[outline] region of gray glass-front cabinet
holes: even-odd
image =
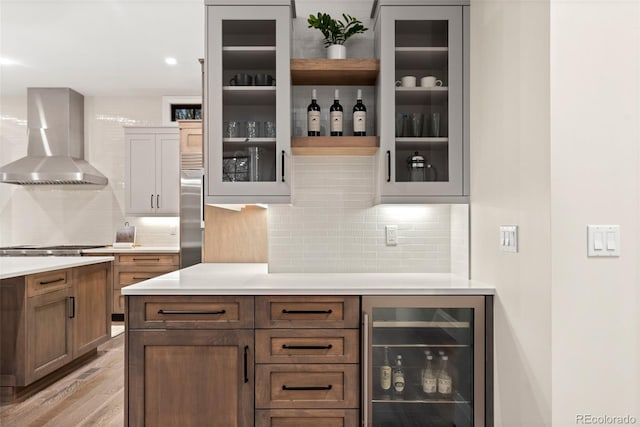
[[[253,2],[241,1],[207,0],[206,5],[206,41],[205,130],[206,186],[205,203],[290,203],[289,173],[290,143],[290,49],[291,17],[290,2],[279,0],[264,1],[257,5]]]
[[[492,408],[492,296],[459,296],[366,296],[362,298],[363,344],[362,422],[364,426],[383,427],[405,427],[420,426],[443,427],[483,427],[493,425]]]
[[[379,165],[379,203],[467,202],[468,193],[469,148],[468,119],[468,69],[469,65],[468,44],[468,7],[462,4],[451,6],[427,6],[407,1],[405,5],[398,1],[380,0],[375,11],[376,54],[380,60],[381,68],[378,83],[378,132],[380,136]]]

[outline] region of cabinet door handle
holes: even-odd
[[[39,284],[42,285],[46,285],[63,281],[66,279],[64,278],[59,278],[55,279],[47,281],[40,281]]]
[[[150,205],[152,209],[154,208],[153,203],[153,194],[151,194],[150,201]]]
[[[369,413],[368,390],[369,374],[368,370],[369,360],[369,346],[368,344],[369,340],[368,331],[369,333],[368,313],[363,312],[363,323],[362,334],[363,339],[362,341],[363,345],[362,354],[363,361],[362,368],[362,379],[363,383],[362,394],[362,418],[364,426],[368,426],[368,411]]]
[[[332,389],[332,385],[322,386],[295,386],[291,387],[286,385],[282,385],[282,390],[286,390],[290,391],[301,390],[307,391],[310,390],[330,390]]]
[[[292,310],[282,309],[282,313],[285,314],[330,314],[332,313],[332,309],[324,310]]]
[[[285,182],[285,150],[282,150],[281,155],[281,160],[282,172],[281,181],[284,182]]]
[[[69,306],[70,310],[69,314],[69,318],[72,319],[75,317],[75,297],[69,297],[70,304]]]
[[[225,314],[227,310],[170,310],[166,310],[160,309],[156,314],[171,315],[214,315]]]
[[[387,153],[387,182],[391,182],[391,154],[390,150],[387,150],[386,155]]]
[[[324,345],[293,345],[283,344],[282,347],[284,349],[330,349],[332,348],[332,344]]]
[[[248,375],[248,352],[249,348],[250,347],[246,346],[244,348],[244,383],[248,383],[249,380]]]
[[[156,196],[156,207],[159,209],[160,208],[159,195],[158,193]]]

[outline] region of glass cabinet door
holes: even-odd
[[[484,305],[482,297],[408,297],[404,298],[364,297],[363,302],[364,317],[367,323],[365,330],[367,347],[366,380],[365,425],[377,427],[409,427],[413,426],[450,427],[484,426]]]
[[[381,37],[385,37],[380,55],[384,67],[383,98],[388,99],[385,116],[387,127],[383,131],[387,158],[385,167],[388,171],[382,191],[390,196],[399,195],[463,195],[463,172],[464,168],[463,145],[463,68],[465,64],[463,56],[463,7],[425,6],[382,8],[382,29]]]
[[[207,79],[208,108],[207,112],[208,182],[208,202],[234,203],[278,202],[270,197],[287,196],[282,201],[288,201],[290,191],[286,177],[285,158],[288,154],[289,138],[288,112],[290,103],[290,80],[288,69],[290,42],[289,8],[281,6],[209,6],[207,14],[207,69],[209,73]]]

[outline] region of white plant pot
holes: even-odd
[[[346,47],[343,45],[334,44],[327,47],[327,55],[328,59],[346,59]]]

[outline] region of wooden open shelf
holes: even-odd
[[[379,138],[375,136],[345,136],[341,137],[323,136],[318,137],[293,137],[291,143],[292,151],[292,155],[320,156],[334,156],[338,155],[351,156],[370,156],[377,152],[379,145]]]
[[[360,85],[371,86],[375,84],[380,68],[379,60],[375,59],[291,59],[291,79],[293,85]]]

